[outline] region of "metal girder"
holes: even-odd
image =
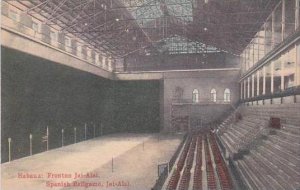
[[[237,54],[241,52],[259,30],[266,18],[271,12],[279,0],[252,0],[226,1],[208,0],[208,4],[201,0],[129,0],[35,0],[23,2],[22,0],[17,0],[22,4],[28,8],[22,11],[33,16],[39,13],[39,19],[43,17],[44,23],[52,27],[59,28],[61,32],[70,33],[84,40],[86,40],[95,47],[104,49],[110,53],[115,55],[119,54],[123,55],[129,52],[136,52],[139,46],[145,48],[165,39],[175,35],[181,36],[185,38],[189,41],[199,42],[232,52]],[[128,40],[135,38],[137,42]]]

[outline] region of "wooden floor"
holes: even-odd
[[[7,190],[18,190],[71,189],[86,189],[85,185],[90,187],[87,189],[128,189],[133,190],[150,189],[154,185],[157,178],[157,164],[168,162],[176,150],[182,139],[182,135],[163,136],[156,134],[121,134],[107,136],[83,142],[24,158],[7,163],[1,165],[2,185],[0,189]],[[75,179],[76,175],[81,174],[90,174],[89,178],[79,178]],[[28,178],[30,177],[42,177],[40,178]],[[112,168],[112,159],[113,161],[113,171]],[[68,187],[69,183],[73,186]]]

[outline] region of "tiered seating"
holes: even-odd
[[[217,189],[216,185],[216,181],[214,173],[214,171],[211,158],[208,146],[209,146],[208,143],[207,138],[205,138],[204,148],[205,150],[206,166],[207,177],[207,181],[208,189],[211,190],[215,190]]]
[[[171,178],[170,178],[167,186],[167,190],[175,190],[177,186],[180,176],[180,171],[177,169],[175,169],[172,174]]]
[[[194,155],[196,144],[196,139],[198,139],[194,136],[193,135],[192,139],[188,153],[186,160],[185,166],[184,169],[179,185],[179,190],[184,190],[188,189],[190,178],[190,171],[193,165]]]
[[[202,136],[198,136],[197,141],[197,151],[196,160],[196,164],[194,168],[194,172],[193,185],[193,190],[202,190],[202,169],[201,171],[202,163]]]
[[[293,190],[300,187],[300,151],[300,106],[299,102],[294,104],[268,105],[242,107],[241,112],[243,116],[243,119],[235,125],[229,128],[221,137],[221,142],[223,142],[226,148],[240,143],[241,134],[246,134],[251,136],[247,138],[255,138],[246,133],[255,129],[255,126],[268,126],[270,118],[279,118],[281,126],[277,129],[271,128],[273,132],[269,135],[267,135],[265,140],[261,140],[253,149],[250,149],[250,153],[246,155],[240,160],[235,161],[237,167],[246,184],[248,185],[250,189],[282,189]]]
[[[190,176],[191,174],[189,169],[187,168],[185,168],[182,174],[182,175],[179,185],[178,190],[187,190],[189,185]]]
[[[187,138],[187,139],[186,143],[184,147],[177,163],[177,168],[174,170],[170,179],[167,186],[167,190],[175,190],[178,184],[180,177],[180,173],[182,170],[188,153],[191,142],[191,137]]]
[[[257,135],[259,135],[260,130],[267,127],[267,122],[264,118],[260,118],[248,116],[243,116],[243,118],[234,124],[233,124],[225,131],[220,136],[222,141],[224,145],[231,154],[237,153],[239,149],[245,145],[249,144],[252,140],[256,138]]]
[[[180,172],[182,170],[185,163],[186,158],[188,153],[191,142],[191,138],[188,138],[183,150],[177,164],[177,168]]]
[[[224,190],[229,190],[233,189],[233,187],[231,181],[231,177],[230,177],[228,169],[224,161],[220,151],[217,145],[217,143],[214,135],[210,134],[210,143],[212,151],[214,155],[214,158],[219,179],[221,187]]]
[[[292,104],[288,104],[270,105],[252,106],[244,107],[243,110],[243,114],[250,115],[255,116],[253,117],[263,118],[267,120],[271,117],[277,117],[281,119],[283,124],[284,123],[294,125],[298,125],[300,122],[300,111],[299,113],[300,108],[300,104],[299,103],[296,103]]]
[[[220,124],[219,129],[219,133],[221,134],[225,132],[229,127],[233,122],[234,124],[235,118],[235,113],[233,113],[229,116]]]
[[[204,153],[206,164],[207,186],[209,190],[213,190],[217,189],[219,185],[224,190],[228,190],[233,189],[229,173],[218,146],[214,135],[210,136],[211,147],[215,159],[212,159],[211,151],[210,150],[207,135],[203,136],[203,130],[201,134],[193,135],[187,138],[186,142],[177,161],[177,165],[167,183],[166,190],[186,190],[190,189],[197,190],[203,190],[202,174],[202,163],[203,159],[202,148],[203,137],[205,137],[204,142]],[[191,177],[191,171],[195,172],[192,179]],[[213,167],[214,162],[216,165],[216,171]],[[219,178],[214,175],[218,174]],[[208,132],[204,132],[205,134]],[[195,154],[196,149],[196,156]],[[192,186],[191,188],[190,183]]]

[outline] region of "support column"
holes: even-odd
[[[247,91],[247,98],[250,98],[250,77],[247,78],[248,83],[247,88],[248,88]]]
[[[299,16],[300,8],[300,0],[296,0],[296,4],[295,15],[295,29],[297,29],[300,25],[300,20]]]
[[[282,23],[281,21],[282,27],[282,31],[281,31],[282,33],[281,38],[282,36],[281,41],[283,41],[285,37],[285,16],[286,4],[286,0],[282,0]]]
[[[266,70],[264,65],[263,70],[263,95],[267,94],[266,93],[266,71],[264,70]]]
[[[280,61],[280,65],[281,69],[280,72],[281,70],[280,76],[281,74],[281,90],[284,90],[284,72],[283,71],[284,67],[283,63],[283,59],[281,56]]]
[[[257,75],[256,73],[257,80],[257,84],[256,82],[257,87],[257,91],[256,95],[259,96],[259,92],[260,88],[259,87],[260,81],[260,77],[259,70],[257,70]]]
[[[243,81],[241,81],[240,86],[240,99],[243,99]]]
[[[11,138],[8,138],[8,160],[10,163],[11,159]]]
[[[300,84],[300,43],[296,44],[296,86],[299,86]]]
[[[47,146],[47,152],[49,149],[49,129],[47,125],[47,142],[46,140]]]
[[[32,154],[32,134],[29,135],[30,143],[30,157]]]
[[[272,60],[271,65],[271,95],[274,91],[274,63]]]
[[[254,97],[255,96],[254,92],[255,86],[255,79],[254,81],[255,76],[253,73],[251,78],[252,80],[252,87],[251,85],[252,89],[251,95],[252,93],[251,97]]]
[[[244,91],[243,96],[245,100],[246,98],[246,79],[243,80],[244,84]]]
[[[273,11],[272,14],[271,18],[272,18],[271,24],[272,22],[271,33],[271,50],[274,48],[275,44],[275,11]]]

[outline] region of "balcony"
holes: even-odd
[[[212,99],[206,98],[202,98],[198,99],[198,101],[194,101],[191,99],[172,99],[172,105],[176,106],[183,105],[212,105],[227,104],[231,104],[231,102],[230,101],[226,101],[223,99],[216,99],[213,101]]]

